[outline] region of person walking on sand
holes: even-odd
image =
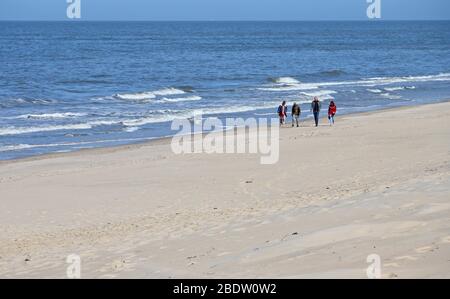
[[[293,128],[296,122],[296,126],[299,127],[299,119],[301,114],[301,110],[300,106],[296,103],[294,103],[292,109],[292,126]]]
[[[337,111],[337,107],[334,102],[335,101],[331,100],[329,105],[328,112],[328,118],[331,126],[335,123],[334,118],[335,115]]]
[[[287,110],[286,101],[283,101],[281,105],[278,108],[278,113],[280,121],[280,126],[282,126],[285,122],[287,115]]]
[[[311,112],[313,113],[315,122],[315,126],[318,127],[319,121],[319,116],[321,108],[321,103],[318,98],[319,97],[314,97],[314,99],[311,104]]]

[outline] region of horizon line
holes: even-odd
[[[53,19],[55,20],[47,19],[0,19],[0,22],[394,22],[435,21],[450,21],[450,19],[325,19],[295,20],[280,20],[276,19],[270,20],[271,19],[265,20],[169,20],[128,20],[114,19],[110,20],[104,19],[67,19]]]

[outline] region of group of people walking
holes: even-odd
[[[322,105],[318,97],[314,97],[314,98],[311,104],[311,111],[314,116],[315,126],[317,127],[319,124],[319,118]],[[288,107],[285,100],[278,108],[278,113],[280,120],[280,126],[286,124],[287,119],[288,115]],[[292,127],[296,126],[299,127],[299,121],[301,113],[301,107],[295,102],[292,107]],[[337,107],[332,99],[328,108],[328,118],[330,126],[334,124],[334,118],[337,112]]]

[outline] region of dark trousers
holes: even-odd
[[[317,128],[319,121],[319,112],[313,112],[314,116],[315,124]]]

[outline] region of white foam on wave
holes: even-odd
[[[279,103],[274,101],[270,102],[266,102],[251,106],[244,106],[240,105],[217,107],[210,107],[203,109],[173,110],[163,110],[153,111],[147,116],[136,118],[127,118],[103,120],[92,121],[84,123],[62,125],[46,126],[20,127],[12,127],[0,128],[0,136],[11,135],[15,135],[31,133],[46,132],[64,130],[84,130],[91,129],[98,126],[112,126],[116,125],[124,127],[124,131],[129,132],[133,132],[139,129],[139,127],[147,124],[169,122],[178,119],[188,119],[197,115],[207,115],[220,114],[218,115],[253,111],[271,108],[276,108]],[[300,104],[305,103],[309,103],[309,101],[296,101]]]
[[[167,88],[163,89],[154,91],[149,91],[137,93],[123,94],[118,94],[114,96],[118,98],[124,100],[138,101],[142,101],[154,99],[158,96],[163,96],[178,95],[183,94],[186,92],[184,91],[179,89],[173,88]]]
[[[154,99],[156,96],[151,92],[142,92],[144,93],[125,94],[117,94],[116,97],[123,100],[138,101],[146,100],[150,99]]]
[[[415,86],[402,86],[400,87],[387,87],[383,89],[386,91],[391,92],[403,90],[412,90],[416,88]]]
[[[281,77],[273,80],[274,84],[274,85],[267,87],[258,88],[258,90],[267,91],[288,91],[307,90],[316,89],[318,88],[317,84],[312,83],[303,83],[296,79],[291,77]]]
[[[196,110],[193,112],[201,112],[201,113],[206,115],[211,114],[224,114],[235,113],[252,111],[262,109],[270,108],[274,107],[274,109],[276,108],[279,103],[277,102],[269,102],[256,106],[241,106],[219,107],[209,108]]]
[[[191,109],[183,111],[173,111],[168,113],[135,119],[122,120],[122,125],[130,127],[142,126],[148,124],[166,122],[172,121],[178,119],[189,119],[196,116],[202,115],[225,114],[245,112],[252,111],[274,107],[276,108],[277,102],[269,102],[256,106],[241,106],[219,107],[213,107],[202,109]]]
[[[320,87],[316,84],[312,84],[302,83],[301,84],[293,85],[290,86],[274,87],[258,88],[258,90],[265,91],[291,91],[310,90],[317,89]]]
[[[155,137],[150,137],[146,138],[128,138],[112,140],[99,140],[95,141],[73,142],[62,143],[44,144],[22,144],[8,145],[0,146],[0,152],[14,151],[26,149],[39,148],[53,147],[72,146],[78,146],[78,148],[82,148],[80,146],[86,145],[101,144],[115,142],[123,142],[138,141],[155,139]],[[71,150],[60,150],[59,152],[67,152]]]
[[[284,91],[307,90],[311,90],[329,86],[358,86],[373,87],[394,84],[402,83],[421,82],[429,82],[450,81],[450,73],[442,73],[437,75],[419,76],[388,77],[376,77],[367,79],[363,79],[355,81],[343,81],[327,82],[305,83],[301,83],[301,82],[284,85],[276,84],[269,87],[258,88],[258,90],[267,91]]]
[[[128,127],[124,129],[125,132],[129,132],[129,133],[137,131],[141,128],[138,127]]]
[[[25,134],[30,133],[43,132],[63,130],[76,130],[91,129],[92,127],[93,126],[87,123],[81,123],[81,124],[59,125],[54,126],[30,127],[13,127],[15,126],[2,128],[0,130],[0,136],[11,135]]]
[[[381,94],[383,91],[379,89],[367,89],[367,91],[373,93],[377,94]]]
[[[57,131],[64,130],[83,130],[92,129],[93,127],[100,126],[123,125],[121,120],[99,120],[97,121],[92,121],[84,123],[71,124],[63,125],[43,126],[23,127],[18,127],[12,126],[8,127],[0,128],[0,136],[11,135],[16,135],[32,133],[45,132]]]
[[[301,92],[301,94],[302,94],[309,97],[318,97],[322,99],[330,99],[334,98],[330,95],[334,94],[338,93],[337,92],[333,90],[319,90],[321,91],[309,92]]]
[[[146,117],[139,118],[133,119],[126,119],[121,121],[121,124],[127,127],[137,127],[142,126],[148,124],[156,123],[160,123],[172,121],[176,119],[185,119],[189,117],[191,115],[188,113],[179,113],[171,114],[173,113],[169,113],[165,114],[159,115],[154,115]]]
[[[180,102],[193,101],[197,101],[202,100],[202,97],[198,96],[191,96],[191,97],[173,98],[167,98],[165,97],[160,100],[156,101],[156,102],[161,103],[170,102],[168,103],[173,102],[173,103]]]
[[[135,94],[117,94],[116,97],[120,99],[125,100],[138,101],[152,99],[156,97],[151,93],[137,93]]]
[[[383,93],[379,95],[381,96],[388,99],[394,100],[398,100],[402,98],[401,96],[397,95],[393,95],[389,93]]]
[[[296,79],[291,77],[279,77],[281,78],[277,78],[273,81],[277,84],[280,84],[293,85],[301,83]]]
[[[179,89],[173,88],[165,88],[167,89],[163,89],[156,91],[153,92],[153,93],[158,96],[163,96],[176,95],[185,94],[185,91]]]
[[[25,144],[19,144],[15,145],[11,145],[1,146],[0,148],[0,152],[5,152],[10,151],[21,150],[26,149],[33,148],[33,145]]]
[[[80,113],[66,112],[64,113],[54,113],[34,114],[26,114],[15,116],[10,117],[6,117],[4,118],[11,119],[56,119],[73,118],[85,116],[88,114],[84,113]]]

